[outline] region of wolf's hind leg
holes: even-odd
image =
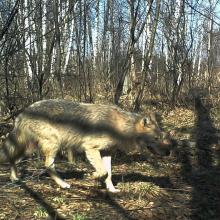
[[[72,164],[76,164],[76,155],[74,154],[76,154],[74,150],[72,148],[68,148],[67,151],[68,162]]]
[[[105,180],[108,174],[103,164],[101,156],[99,150],[91,149],[85,151],[87,159],[89,160],[90,164],[94,167],[96,172],[93,173],[94,177],[98,179]]]
[[[111,161],[111,156],[103,156],[102,159],[104,166],[108,173],[108,175],[105,181],[106,187],[108,190],[109,191],[114,193],[119,192],[120,192],[120,190],[115,188],[112,182],[112,176]]]
[[[10,178],[12,182],[15,182],[19,180],[17,173],[17,168],[15,163],[11,163],[11,173]]]
[[[55,165],[54,163],[55,159],[55,155],[46,155],[45,163],[45,167],[47,168],[49,174],[54,181],[62,188],[70,188],[70,184],[67,183],[63,180],[61,178],[57,173],[55,169]]]

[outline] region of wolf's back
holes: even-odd
[[[104,115],[109,114],[109,111],[107,106],[96,104],[91,104],[79,103],[66,100],[58,99],[50,99],[48,100],[44,100],[37,102],[33,104],[27,108],[18,116],[16,121],[19,122],[19,121],[27,119],[58,120],[58,121],[64,119],[64,117],[70,120],[73,118],[88,120],[90,119],[92,120],[96,119],[97,120],[103,118]]]
[[[133,120],[134,118],[129,115],[125,115],[126,113],[122,110],[114,106],[105,105],[97,104],[93,104],[79,103],[66,100],[58,99],[53,99],[49,100],[45,100],[37,102],[33,104],[17,117],[16,121],[15,126],[23,129],[26,125],[32,125],[36,127],[36,122],[39,126],[39,121],[49,124],[53,126],[60,125],[58,126],[67,125],[72,125],[78,127],[85,125],[84,129],[86,130],[93,129],[93,126],[102,125],[119,129],[123,129],[123,125],[126,121],[126,131],[128,128],[127,123],[128,125],[129,118]],[[116,122],[120,122],[120,125]],[[133,122],[129,124],[135,124]]]

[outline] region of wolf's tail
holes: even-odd
[[[8,136],[0,148],[0,163],[10,162],[12,163],[16,161],[17,159],[21,157],[25,150],[25,149],[24,145],[20,143],[18,136],[17,138],[17,133],[14,129]]]

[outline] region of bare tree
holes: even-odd
[[[143,95],[146,83],[147,76],[152,58],[155,40],[156,33],[157,31],[158,23],[160,12],[161,1],[159,0],[157,0],[156,5],[157,3],[156,15],[152,24],[151,34],[148,36],[150,36],[150,40],[146,39],[147,51],[144,57],[144,65],[142,70],[142,74],[141,83],[138,89],[137,95],[136,95],[134,103],[134,109],[135,111],[139,111],[142,99],[143,99]],[[151,13],[149,9],[148,17]],[[150,28],[148,27],[148,33]],[[149,22],[148,25],[149,26]]]
[[[134,1],[132,0],[128,0],[129,9],[130,15],[130,27],[129,34],[130,32],[129,38],[126,59],[123,66],[123,72],[120,77],[118,82],[117,85],[115,93],[115,100],[114,100],[116,104],[118,103],[123,90],[124,82],[129,70],[130,70],[130,75],[131,81],[136,81],[135,61],[134,56],[134,51],[135,45],[139,39],[144,29],[146,23],[144,20],[140,26],[139,30],[137,30],[139,9],[141,0]],[[153,2],[153,0],[149,2],[149,11],[151,10],[151,6]]]
[[[93,102],[100,98],[107,99],[117,104],[126,99],[128,104],[132,106],[134,110],[138,111],[144,99],[153,98],[154,95],[170,103],[174,106],[181,102],[181,98],[187,95],[192,88],[198,86],[208,89],[210,94],[214,94],[214,88],[218,78],[217,74],[219,33],[216,12],[220,2],[212,0],[201,1],[195,5],[193,1],[177,0],[168,0],[164,1],[156,0],[128,0],[124,1],[114,0],[105,1],[95,0],[71,0],[67,1],[53,0],[26,0],[22,1],[16,0],[11,1],[7,0],[0,3],[4,10],[0,10],[0,92],[7,102],[8,107],[12,109],[16,106],[23,105],[41,99],[49,97],[62,97],[67,94],[80,101]]]

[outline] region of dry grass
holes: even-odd
[[[164,122],[165,129],[170,130],[175,130],[175,136],[179,139],[188,139],[185,143],[180,146],[174,151],[173,155],[167,158],[158,158],[150,154],[147,158],[140,155],[128,156],[122,155],[114,157],[113,168],[113,180],[119,189],[121,189],[121,193],[113,195],[107,192],[87,175],[85,175],[92,172],[91,167],[85,161],[79,161],[77,165],[72,166],[66,162],[62,162],[58,159],[57,168],[72,187],[66,190],[58,188],[53,181],[45,174],[42,161],[35,158],[30,159],[25,162],[20,164],[19,169],[21,171],[23,182],[19,184],[12,184],[9,180],[9,166],[0,167],[0,198],[1,202],[0,211],[0,219],[70,219],[74,220],[97,219],[145,219],[159,219],[163,220],[182,219],[220,219],[219,206],[220,208],[220,182],[219,157],[216,155],[219,150],[219,146],[211,147],[213,157],[216,161],[209,167],[200,166],[199,161],[199,150],[196,144],[198,140],[197,133],[198,126],[196,123],[197,117],[193,111],[181,109],[177,109],[166,115]]]

